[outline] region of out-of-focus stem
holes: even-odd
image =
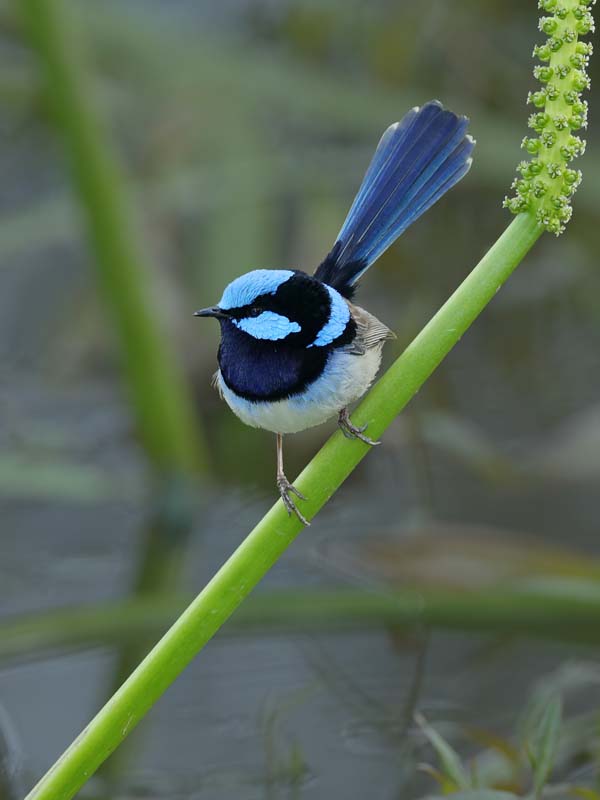
[[[590,592],[582,593],[580,582],[570,594],[563,585],[557,593],[550,590],[520,591],[516,588],[455,591],[413,587],[381,589],[369,592],[353,590],[324,591],[290,590],[263,592],[248,598],[223,631],[226,635],[247,634],[251,631],[282,633],[299,630],[307,631],[371,629],[375,626],[427,627],[433,629],[475,634],[527,636],[545,640],[575,642],[596,646],[600,644],[600,583],[585,582]],[[141,640],[158,633],[194,598],[189,596],[167,595],[134,599],[94,606],[53,611],[45,614],[25,615],[6,620],[0,624],[0,664],[16,659],[44,657],[47,653]]]
[[[86,61],[80,32],[74,23],[72,10],[61,0],[23,0],[19,7],[40,63],[43,85],[69,160],[75,187],[84,209],[91,243],[94,250],[98,275],[112,320],[118,333],[124,365],[124,375],[129,387],[139,435],[153,465],[163,473],[195,473],[205,468],[206,454],[189,394],[174,354],[168,346],[158,326],[159,311],[152,306],[148,286],[150,277],[144,266],[146,259],[132,221],[132,210],[124,180],[104,129],[93,105],[86,79]]]

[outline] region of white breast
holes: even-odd
[[[341,409],[354,402],[364,394],[374,379],[380,365],[383,340],[360,355],[348,352],[343,349],[333,351],[321,376],[299,395],[273,402],[256,402],[243,399],[226,386],[219,371],[216,376],[216,384],[221,394],[231,409],[245,424],[277,433],[294,433],[319,424],[337,415]]]

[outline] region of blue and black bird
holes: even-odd
[[[244,423],[277,433],[277,485],[285,508],[308,524],[290,495],[305,499],[286,478],[283,467],[282,436],[315,426],[336,415],[343,434],[374,446],[364,429],[353,425],[347,407],[363,395],[373,381],[378,370],[385,341],[395,336],[385,324],[353,302],[358,280],[383,252],[416,220],[464,176],[471,166],[474,141],[467,133],[468,119],[444,109],[438,101],[414,108],[384,132],[331,252],[311,275],[297,269],[257,269],[240,276],[227,286],[217,306],[197,311],[196,316],[218,318],[221,328],[216,387],[232,410]]]

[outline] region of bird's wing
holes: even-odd
[[[396,339],[395,334],[384,324],[373,315],[362,308],[349,302],[350,311],[353,319],[356,324],[356,335],[353,342],[347,346],[347,350],[353,354],[362,355],[368,350],[376,347],[386,340]]]

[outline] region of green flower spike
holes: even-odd
[[[533,55],[543,63],[534,68],[534,76],[542,83],[542,89],[528,94],[528,101],[537,109],[529,118],[529,127],[538,135],[524,138],[522,146],[532,156],[531,160],[521,162],[517,168],[521,177],[515,180],[512,187],[516,192],[514,197],[505,199],[504,204],[512,213],[533,212],[540,224],[556,235],[562,233],[572,214],[571,199],[581,181],[581,172],[568,167],[571,161],[585,151],[585,141],[574,133],[587,125],[587,103],[581,100],[581,93],[591,85],[586,70],[592,50],[592,44],[579,41],[579,37],[594,32],[594,22],[590,9],[597,0],[539,0],[538,7],[548,14],[540,19],[539,29],[548,36],[546,43],[535,47]]]

